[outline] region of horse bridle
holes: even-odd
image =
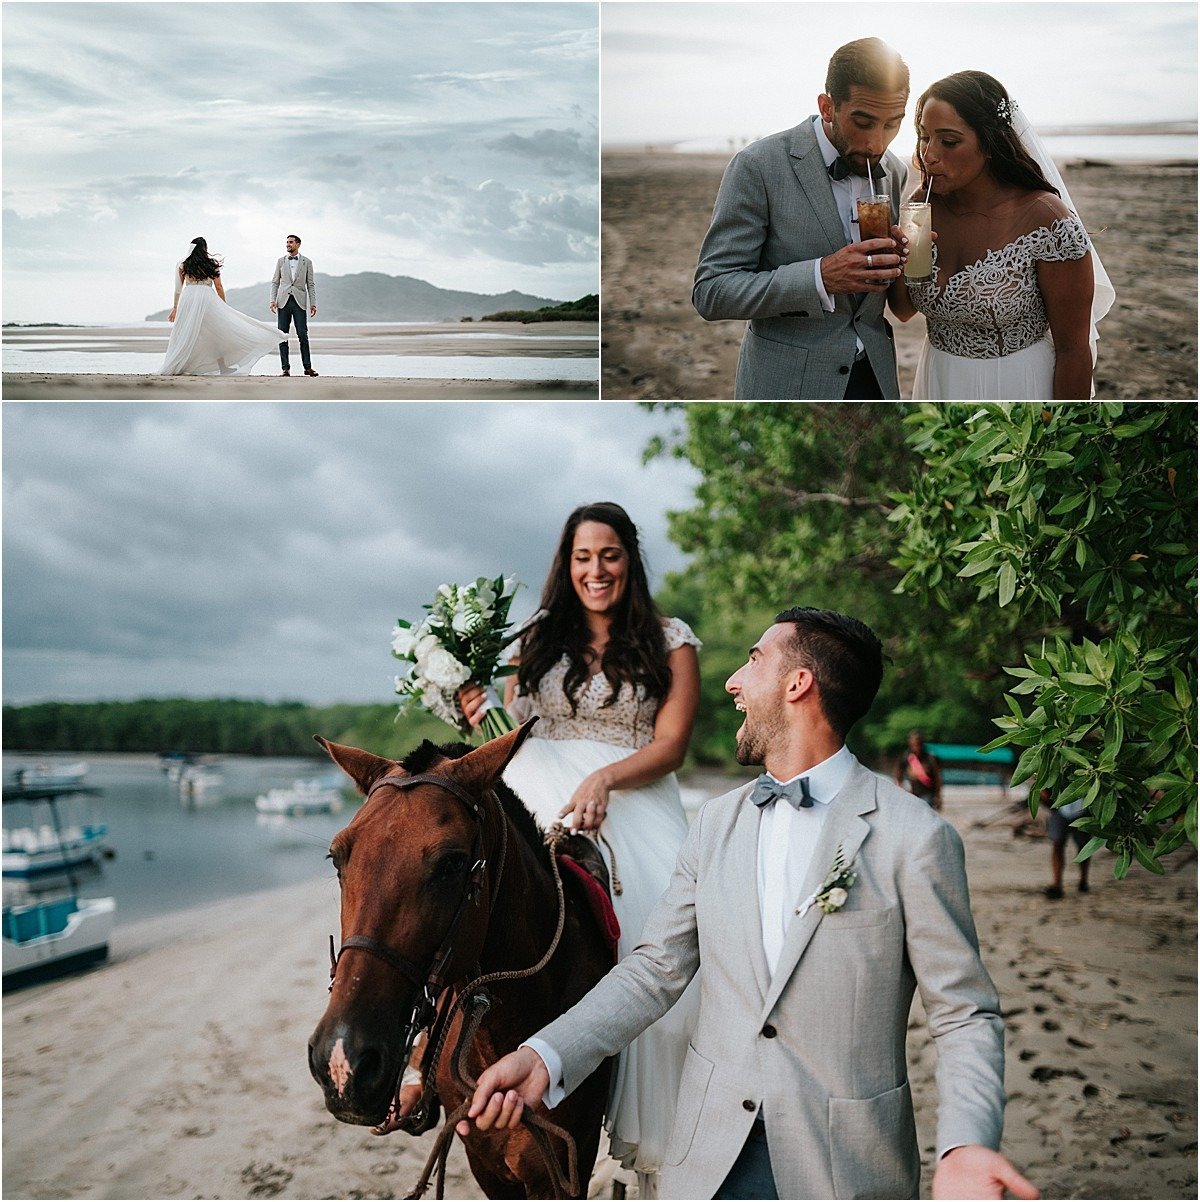
[[[393,967],[410,980],[417,989],[412,1010],[405,1031],[404,1048],[400,1063],[400,1075],[408,1064],[418,1035],[433,1024],[437,1014],[438,998],[449,983],[446,970],[454,953],[454,939],[468,905],[478,901],[488,867],[483,847],[484,808],[481,803],[456,782],[445,777],[431,774],[385,777],[376,782],[367,793],[366,801],[384,787],[404,790],[423,784],[431,784],[450,793],[463,803],[476,823],[471,870],[455,913],[439,947],[424,972],[412,960],[373,937],[355,934],[348,936],[335,953],[335,937],[330,935],[330,990],[332,990],[340,958],[349,949],[360,949],[370,953]],[[506,850],[502,843],[499,867],[491,886],[490,907],[494,907]]]

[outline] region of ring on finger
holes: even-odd
[[[873,267],[873,256],[870,254],[868,254],[866,260],[867,266],[869,269]]]

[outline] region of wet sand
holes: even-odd
[[[328,932],[336,930],[337,888],[331,878],[117,930],[111,964],[82,976],[8,995],[3,1006],[4,1062],[3,1192],[9,1198],[401,1198],[415,1185],[435,1135],[377,1137],[329,1117],[304,1062],[306,1041],[326,1003]],[[995,978],[1007,1018],[1008,1105],[1004,1150],[1041,1188],[1043,1197],[1186,1198],[1196,1197],[1196,864],[1176,855],[1163,879],[1141,872],[1118,884],[1106,855],[1097,860],[1090,894],[1074,892],[1076,868],[1067,866],[1068,897],[1055,903],[1043,898],[1050,852],[1044,839],[1015,838],[1004,821],[976,830],[973,824],[1002,808],[996,795],[948,788],[947,815],[965,836],[973,904],[986,963]],[[921,1196],[929,1197],[929,1161],[935,1112],[934,1053],[916,1003],[910,1032],[910,1067],[925,1169]],[[480,1198],[456,1141],[447,1182],[448,1198]],[[591,1196],[611,1196],[614,1165],[607,1160],[592,1181]]]
[[[422,325],[322,325],[315,320],[310,328],[313,365],[321,375],[306,378],[297,364],[289,378],[267,374],[231,377],[164,376],[126,373],[4,372],[3,395],[10,399],[152,399],[205,398],[215,400],[335,400],[358,399],[401,400],[466,400],[571,399],[596,397],[598,386],[593,380],[481,380],[404,377],[403,356],[436,356],[596,358],[596,322],[516,323],[430,323]],[[22,327],[3,330],[4,348],[34,350],[40,347],[70,344],[94,353],[130,352],[163,355],[170,332],[166,325],[150,324],[139,327]],[[396,376],[365,377],[338,375],[338,356],[396,356]]]
[[[614,399],[721,399],[730,397],[744,322],[705,323],[691,307],[690,296],[696,262],[728,155],[608,151],[602,157],[602,395]],[[1095,377],[1097,399],[1194,399],[1197,394],[1197,247],[1192,216],[1186,220],[1188,232],[1177,234],[1176,213],[1194,214],[1197,177],[1195,162],[1187,164],[1064,165],[1063,175],[1117,291],[1115,306],[1100,325],[1099,359]],[[924,337],[924,318],[919,314],[906,324],[893,319],[901,397],[910,397],[919,349]]]

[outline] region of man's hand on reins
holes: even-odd
[[[468,1111],[468,1118],[457,1123],[456,1132],[465,1139],[470,1133],[472,1125],[482,1131],[493,1129],[512,1129],[519,1125],[525,1108],[536,1106],[542,1099],[550,1084],[548,1072],[540,1056],[529,1047],[522,1046],[498,1061],[481,1074]]]

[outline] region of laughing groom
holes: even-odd
[[[766,767],[762,777],[706,804],[695,818],[668,887],[634,950],[573,1008],[481,1074],[468,1114],[480,1129],[513,1128],[525,1106],[556,1103],[668,1009],[701,967],[699,1019],[687,1054],[662,1175],[663,1196],[678,1198],[917,1198],[920,1161],[904,1050],[912,995],[919,988],[937,1053],[938,1114],[933,1198],[1038,1197],[1037,1192],[998,1151],[1005,1102],[1003,1028],[996,991],[981,961],[969,903],[962,842],[955,829],[921,801],[863,767],[844,745],[845,735],[871,706],[883,674],[881,642],[862,622],[830,611],[796,607],[780,614],[725,685],[745,719],[737,735],[737,761]]]
[[[270,310],[278,314],[278,328],[285,333],[289,332],[294,318],[305,376],[315,376],[319,374],[312,368],[307,324],[309,316],[315,316],[317,312],[314,268],[310,259],[299,253],[301,238],[293,234],[286,237],[286,254],[277,261],[272,282]],[[279,345],[283,376],[290,376],[288,341],[282,339]]]

